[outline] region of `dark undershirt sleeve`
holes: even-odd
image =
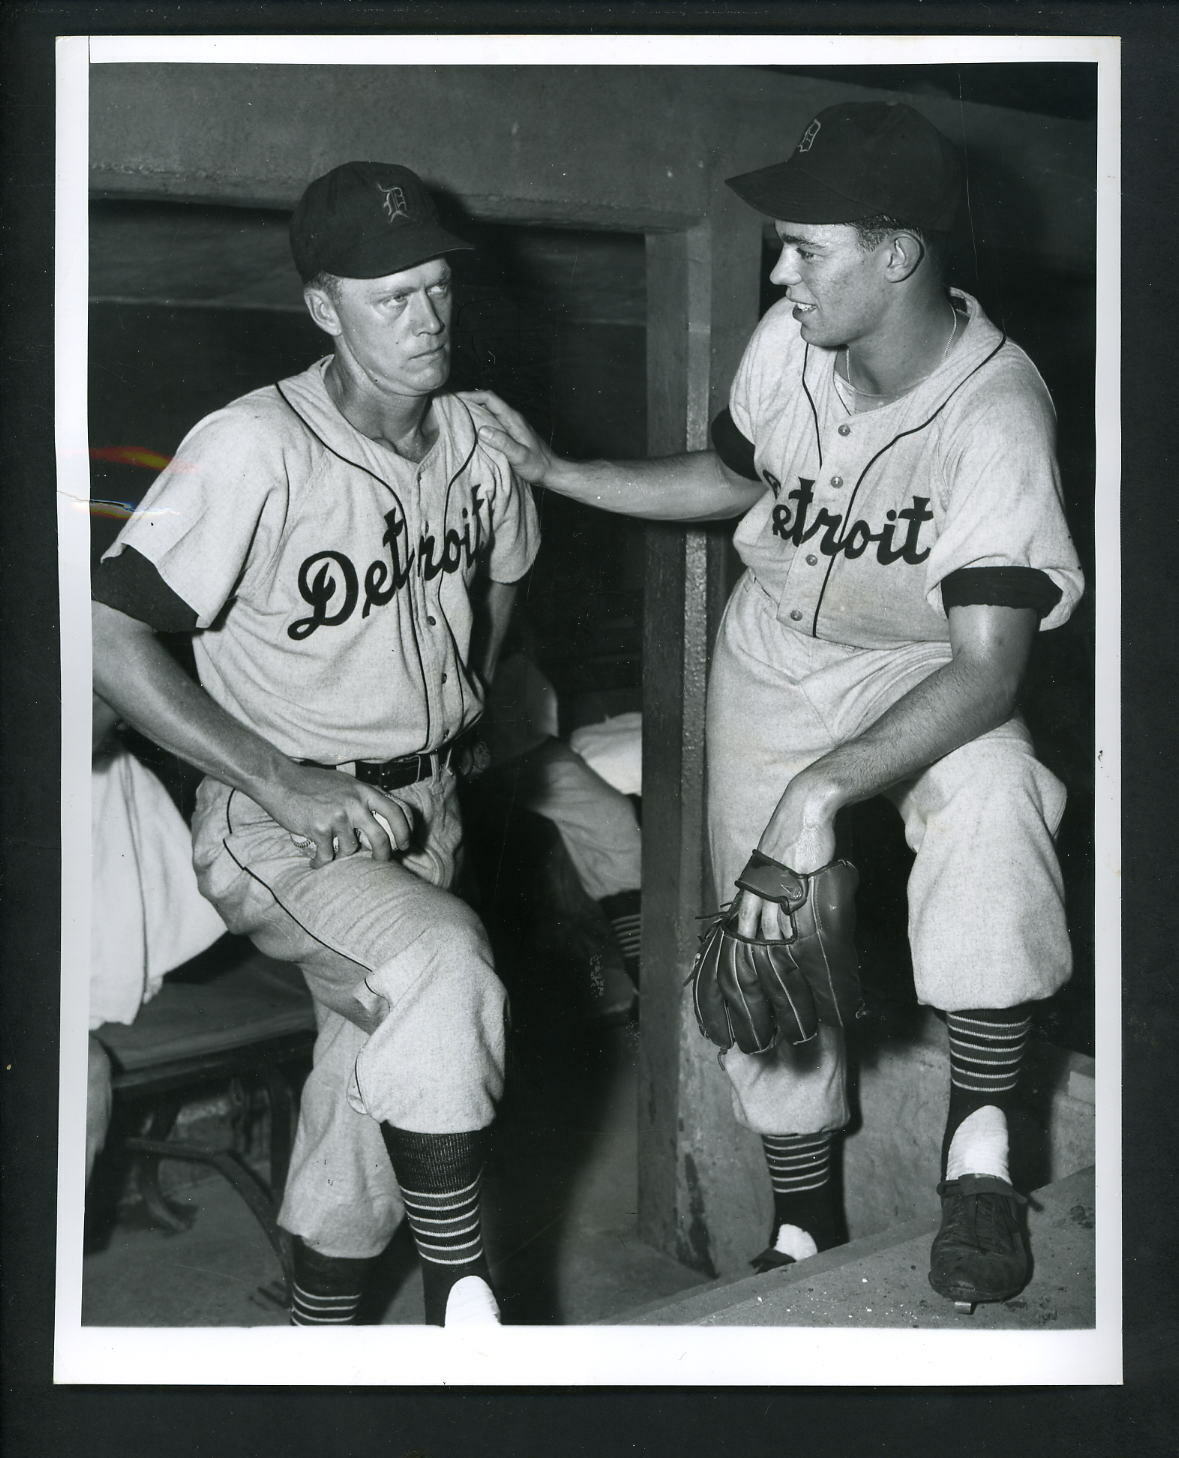
[[[1034,568],[1018,566],[963,568],[949,574],[941,583],[943,606],[947,613],[951,607],[973,605],[992,605],[1016,608],[1033,608],[1042,619],[1054,608],[1063,595],[1061,589],[1045,572]]]
[[[119,555],[99,563],[92,572],[91,598],[145,623],[159,632],[183,632],[195,630],[198,614],[165,583],[154,564],[131,547],[125,547]]]
[[[711,426],[711,437],[713,446],[724,465],[743,478],[757,482],[761,481],[754,464],[754,447],[735,424],[728,407],[716,416]]]

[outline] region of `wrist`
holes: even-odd
[[[792,788],[800,794],[804,810],[803,818],[808,823],[831,822],[840,809],[851,802],[851,798],[838,776],[832,773],[819,763],[800,773],[793,782]]]

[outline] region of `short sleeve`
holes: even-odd
[[[492,580],[506,584],[517,582],[528,572],[536,557],[540,543],[539,519],[531,487],[517,476],[505,460],[497,461],[497,483],[492,516],[493,538],[488,568]]]
[[[755,422],[758,415],[764,364],[765,347],[768,334],[777,327],[780,305],[769,311],[758,324],[745,349],[730,387],[728,413],[732,424],[739,436],[750,442],[756,442]]]
[[[964,569],[1023,568],[1042,572],[1060,592],[1042,619],[1042,627],[1053,628],[1068,619],[1083,590],[1083,577],[1064,516],[1054,445],[1056,419],[1048,393],[1031,363],[1018,351],[1014,359],[998,362],[992,378],[980,371],[977,385],[947,416],[939,452],[938,536],[927,563],[926,596],[932,607],[942,608],[942,583]]]
[[[197,627],[196,611],[172,591],[160,576],[156,567],[131,546],[125,546],[119,555],[105,557],[92,572],[91,593],[92,599],[140,621],[160,632],[187,632]]]
[[[713,447],[723,464],[735,473],[751,481],[761,482],[755,464],[754,443],[744,435],[735,424],[730,409],[725,409],[714,418],[710,431]]]
[[[287,475],[281,443],[271,428],[266,407],[251,396],[201,421],[182,442],[171,462],[155,481],[104,557],[108,561],[130,547],[153,565],[167,588],[195,611],[197,628],[212,625],[234,594],[248,562],[264,547],[270,526],[281,520]]]

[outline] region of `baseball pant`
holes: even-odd
[[[1007,1007],[1048,997],[1066,982],[1072,970],[1061,878],[1052,841],[1066,801],[1062,785],[1034,756],[1025,726],[1014,718],[885,792],[900,812],[915,859],[908,885],[908,927],[918,999],[945,1011]],[[917,683],[950,659],[948,643],[915,643],[884,649],[862,649],[817,640],[785,628],[776,618],[772,601],[749,575],[736,588],[722,622],[710,680],[707,728],[710,848],[717,895],[726,900],[789,780],[825,753],[861,733]],[[841,1128],[848,1120],[842,1034],[825,1026],[817,1043],[798,1049],[783,1044],[764,1054],[727,1053],[724,1060],[739,1121],[760,1133],[813,1133]]]
[[[630,800],[596,773],[580,756],[559,740],[550,739],[524,756],[520,766],[518,792],[524,806],[555,824],[583,888],[594,901],[641,887],[642,835]]]
[[[489,1126],[504,1083],[506,992],[494,973],[488,938],[474,912],[445,888],[453,881],[461,834],[453,774],[447,769],[434,778],[397,791],[395,798],[410,812],[415,828],[413,849],[390,862],[377,862],[364,850],[311,871],[308,854],[249,797],[206,779],[200,788],[194,823],[194,862],[202,891],[215,904],[232,932],[248,935],[263,954],[299,964],[315,1002],[318,1030],[312,1070],[305,1085],[280,1224],[325,1254],[363,1259],[383,1250],[401,1218],[402,1206],[379,1128],[381,1122],[421,1133],[453,1133]]]

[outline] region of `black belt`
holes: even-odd
[[[334,765],[308,760],[299,761],[309,766],[351,773],[359,780],[387,792],[425,780],[451,765],[456,755],[473,745],[476,739],[476,731],[472,729],[445,744],[435,751],[415,754],[382,762],[357,761]]]

